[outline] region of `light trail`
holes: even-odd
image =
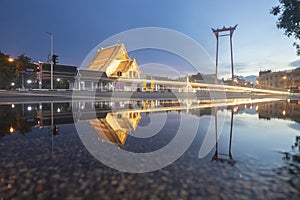
[[[289,91],[273,90],[261,89],[244,87],[234,86],[224,85],[220,85],[201,83],[192,83],[177,81],[158,80],[140,79],[133,79],[119,78],[118,80],[119,82],[134,83],[142,83],[147,82],[145,83],[153,82],[157,84],[159,84],[169,86],[180,86],[183,88],[187,86],[188,84],[195,88],[200,88],[200,90],[218,91],[227,92],[249,92],[262,93],[275,94],[286,95],[290,95]]]

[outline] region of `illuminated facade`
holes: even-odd
[[[108,113],[106,117],[103,119],[89,120],[90,125],[92,126],[99,139],[113,143],[113,144],[124,145],[126,141],[127,137],[130,132],[135,130],[137,126],[141,119],[141,115],[140,112],[136,112],[128,111],[126,112],[120,112]]]
[[[271,72],[270,70],[260,72],[260,75],[258,79],[257,78],[257,83],[258,87],[263,88],[278,88],[298,90],[300,89],[300,68],[298,68],[294,70],[275,72]]]
[[[131,88],[124,83],[116,81],[120,78],[139,79],[141,72],[136,60],[129,57],[124,44],[117,44],[106,48],[99,49],[93,59],[87,67],[83,70],[78,70],[76,77],[75,85],[75,89],[82,90],[94,90],[96,89],[109,91],[118,90],[131,90]]]

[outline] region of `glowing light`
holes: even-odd
[[[11,126],[9,130],[10,133],[13,133],[14,132],[14,128]]]
[[[13,104],[12,103],[11,108],[15,108],[15,105]]]
[[[284,75],[282,79],[285,80],[288,78],[285,76]]]
[[[32,83],[32,80],[29,79],[28,81],[27,79],[27,83],[30,84]]]
[[[259,82],[260,81],[256,80],[256,84],[259,84]]]
[[[57,78],[58,83],[60,81],[62,80],[59,78]]]
[[[258,104],[255,109],[256,109],[257,112],[259,108]]]
[[[286,111],[284,109],[282,113],[285,117],[286,114]]]
[[[9,63],[10,62],[13,62],[15,60],[12,58],[8,58]]]
[[[30,107],[29,105],[27,108],[28,111],[31,111],[32,109],[31,105]]]
[[[58,107],[57,112],[61,112],[61,109],[59,108]]]
[[[237,112],[238,111],[238,107],[235,107],[234,110],[234,112]]]
[[[15,86],[15,83],[13,82],[12,81],[11,86]]]

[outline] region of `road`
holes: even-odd
[[[81,91],[31,91],[6,91],[0,90],[0,103],[3,104],[19,103],[26,102],[44,102],[55,101],[59,102],[82,101],[110,101],[133,100],[144,100],[159,99],[170,100],[183,99],[206,100],[218,100],[231,99],[254,98],[276,98],[285,99],[289,97],[283,93],[283,95],[275,94],[252,94],[248,92],[218,92],[214,91],[212,92],[204,91],[195,93],[189,92],[181,92],[183,93],[175,92],[127,92],[121,91],[109,92]]]

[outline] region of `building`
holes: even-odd
[[[53,83],[54,89],[73,89],[74,79],[77,71],[77,67],[68,65],[56,64],[57,65],[53,65]],[[41,88],[39,89],[49,89],[51,86],[51,64],[49,63],[41,63],[36,67],[40,69],[38,70],[37,71],[37,78],[41,84]]]
[[[128,54],[124,45],[125,44],[117,44],[106,48],[102,48],[98,50],[94,58],[85,69],[79,69],[75,78],[74,89],[83,90],[95,90],[97,89],[101,91],[104,90],[108,91],[119,90],[132,90],[131,86],[124,83],[120,82],[116,79],[120,78],[139,79],[141,72],[139,67],[135,59],[131,59]]]
[[[295,90],[299,90],[300,88],[300,68],[296,68],[298,69],[283,71],[275,72],[271,72],[271,70],[263,71],[262,71],[258,74],[260,75],[256,82],[257,82],[257,86],[260,88],[270,88],[270,89],[274,88],[274,89],[278,88]]]

